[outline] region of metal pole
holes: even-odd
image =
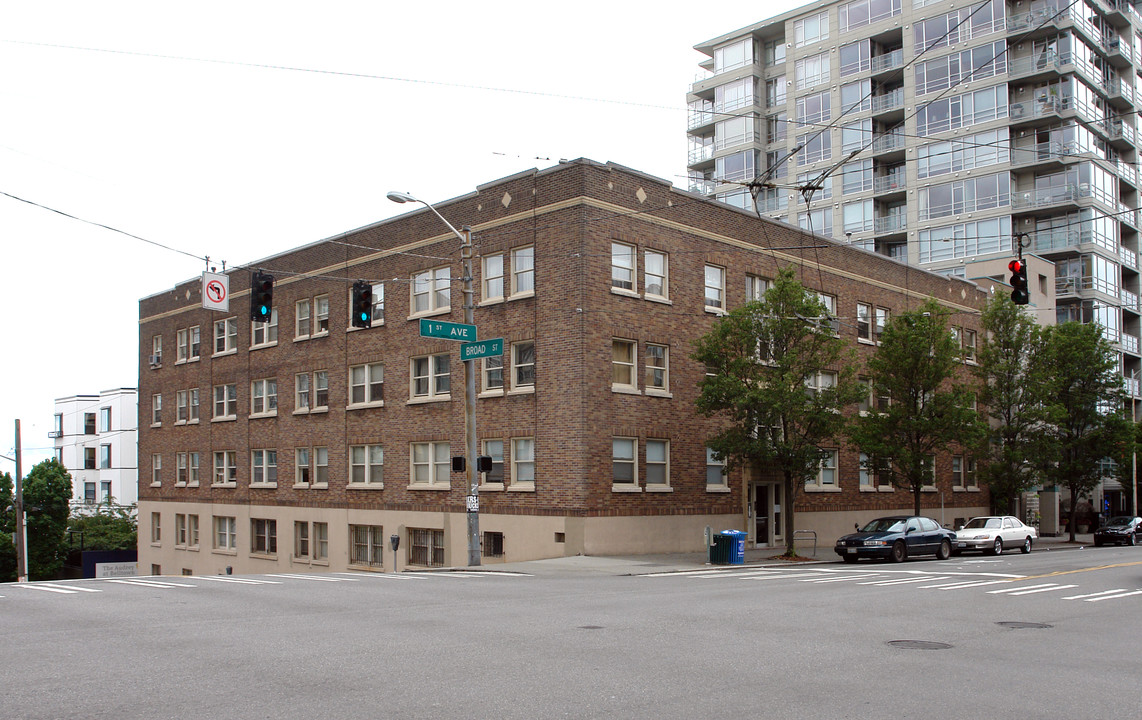
[[[1136,369],[1132,371],[1134,381],[1131,388],[1132,420],[1134,424],[1133,430],[1135,442],[1133,443],[1132,458],[1132,483],[1133,487],[1132,496],[1132,516],[1138,516],[1138,488],[1137,465],[1137,416],[1138,372]]]
[[[20,419],[15,419],[15,501],[14,505],[16,517],[17,582],[28,582],[27,561],[27,544],[26,521],[23,499],[23,492],[21,452],[21,434]]]
[[[468,559],[468,566],[479,566],[481,562],[479,520],[478,480],[476,471],[477,457],[477,437],[476,424],[475,359],[464,361],[465,387],[465,423],[466,466],[468,489],[467,499]],[[474,325],[474,311],[471,228],[464,226],[461,230],[461,251],[463,278],[464,324]]]

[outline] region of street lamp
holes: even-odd
[[[480,566],[479,516],[477,471],[477,451],[475,375],[474,359],[463,360],[465,380],[464,403],[465,416],[464,425],[465,430],[467,495],[468,566]],[[401,204],[410,202],[422,204],[434,213],[461,241],[464,323],[468,325],[475,325],[474,316],[471,229],[466,226],[458,230],[450,223],[429,203],[406,193],[391,191],[386,196],[389,200]]]

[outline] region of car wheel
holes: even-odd
[[[994,545],[992,549],[992,554],[997,556],[1002,554],[1003,550],[1003,543],[1002,538],[996,538]]]
[[[1030,536],[1027,536],[1024,541],[1021,550],[1023,554],[1029,554],[1032,549],[1032,540]]]
[[[1135,546],[1137,542],[1136,537],[1136,535],[1132,534],[1131,534],[1127,540],[1127,544],[1131,546]]]
[[[856,563],[858,559],[857,556],[851,555],[843,555],[842,558],[843,562],[849,564]]]
[[[935,555],[937,560],[947,560],[951,555],[952,550],[950,540],[944,539],[940,544]]]
[[[897,563],[902,562],[906,559],[907,554],[905,546],[902,541],[897,541],[893,546],[891,551],[890,560]]]
[[[1103,541],[1100,539],[1095,539],[1094,542],[1095,547],[1100,547],[1103,545]]]

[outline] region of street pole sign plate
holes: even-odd
[[[471,325],[425,319],[420,319],[420,336],[468,342],[475,341],[477,337],[477,329],[475,325]]]
[[[225,312],[229,312],[228,275],[208,272],[202,272],[202,308],[210,310],[219,310]]]
[[[503,338],[467,343],[460,346],[460,360],[464,361],[503,355]]]

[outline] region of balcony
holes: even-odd
[[[1120,202],[1117,205],[1116,217],[1122,222],[1128,225],[1135,230],[1142,229],[1142,225],[1139,222],[1139,210],[1131,208]]]
[[[1137,95],[1131,83],[1118,77],[1111,77],[1105,84],[1106,91],[1110,100],[1114,102],[1121,107],[1131,107],[1135,102]]]
[[[1142,397],[1142,393],[1140,393],[1140,387],[1142,387],[1142,379],[1135,377],[1123,377],[1123,383],[1124,391],[1128,397],[1135,398]]]
[[[904,135],[893,133],[876,135],[871,146],[873,155],[879,155],[887,152],[904,150],[906,141]]]
[[[1132,270],[1138,270],[1138,254],[1134,251],[1122,246],[1119,246],[1119,254],[1123,267]]]
[[[1042,96],[1039,100],[1009,104],[1009,116],[1013,124],[1017,124],[1043,120],[1054,121],[1061,119],[1067,112],[1073,109],[1063,98]]]
[[[1123,352],[1138,355],[1139,353],[1139,337],[1122,333],[1119,339],[1119,345]]]
[[[879,195],[884,195],[896,193],[902,193],[907,189],[906,175],[905,170],[901,169],[886,175],[879,176],[874,179],[874,191]]]
[[[1129,183],[1135,187],[1139,186],[1139,180],[1137,168],[1132,164],[1127,164],[1120,160],[1114,162],[1118,174],[1121,179]]]
[[[895,214],[874,218],[874,232],[879,236],[906,232],[906,216],[902,213],[895,213]]]
[[[1109,62],[1113,65],[1119,67],[1129,67],[1131,63],[1131,48],[1128,41],[1124,42],[1116,35],[1103,36],[1098,44],[1107,55]]]
[[[871,58],[871,71],[873,75],[897,69],[903,65],[903,54],[902,49],[898,49],[891,52]]]
[[[688,124],[687,129],[693,131],[697,129],[714,123],[717,115],[711,110],[704,110],[700,111],[690,110],[688,117]]]
[[[688,183],[688,187],[689,191],[709,196],[713,194],[718,182],[714,180],[691,178]]]
[[[688,154],[688,165],[692,166],[711,161],[714,154],[714,146],[711,144],[700,147],[691,149]]]
[[[1081,193],[1078,187],[1073,184],[1063,187],[1012,193],[1011,206],[1013,211],[1020,211],[1035,210],[1049,207],[1071,205],[1078,207],[1080,197],[1089,197],[1089,188],[1086,194]]]
[[[1056,141],[1049,141],[1028,146],[1020,147],[1012,147],[1011,152],[1011,166],[1024,166],[1053,164],[1057,165],[1069,161],[1075,161],[1081,159],[1074,151],[1074,146],[1070,143],[1063,143]]]
[[[1112,144],[1119,143],[1115,146],[1121,149],[1132,149],[1137,141],[1137,135],[1133,126],[1119,119],[1105,124],[1107,135]]]
[[[904,102],[904,88],[898,88],[881,95],[873,95],[871,99],[871,108],[874,115],[886,113],[895,110],[903,108]]]
[[[1116,26],[1129,26],[1132,20],[1142,24],[1142,19],[1132,4],[1126,0],[1100,0],[1096,3],[1105,13],[1106,19]]]
[[[1139,312],[1139,296],[1135,293],[1125,290],[1120,290],[1120,297],[1123,307],[1136,313]],[[1137,338],[1134,338],[1133,352],[1137,352],[1138,348],[1137,342]],[[1123,338],[1131,337],[1124,335]]]
[[[1031,80],[1052,75],[1059,75],[1063,73],[1063,67],[1068,63],[1056,54],[1049,54],[1043,53],[1036,57],[1031,56],[1009,59],[1007,67],[1009,76],[1013,80],[1018,79]]]
[[[1047,253],[1077,248],[1083,240],[1080,231],[1076,229],[1054,229],[1056,230],[1038,231],[1033,234],[1031,249],[1038,253]]]

